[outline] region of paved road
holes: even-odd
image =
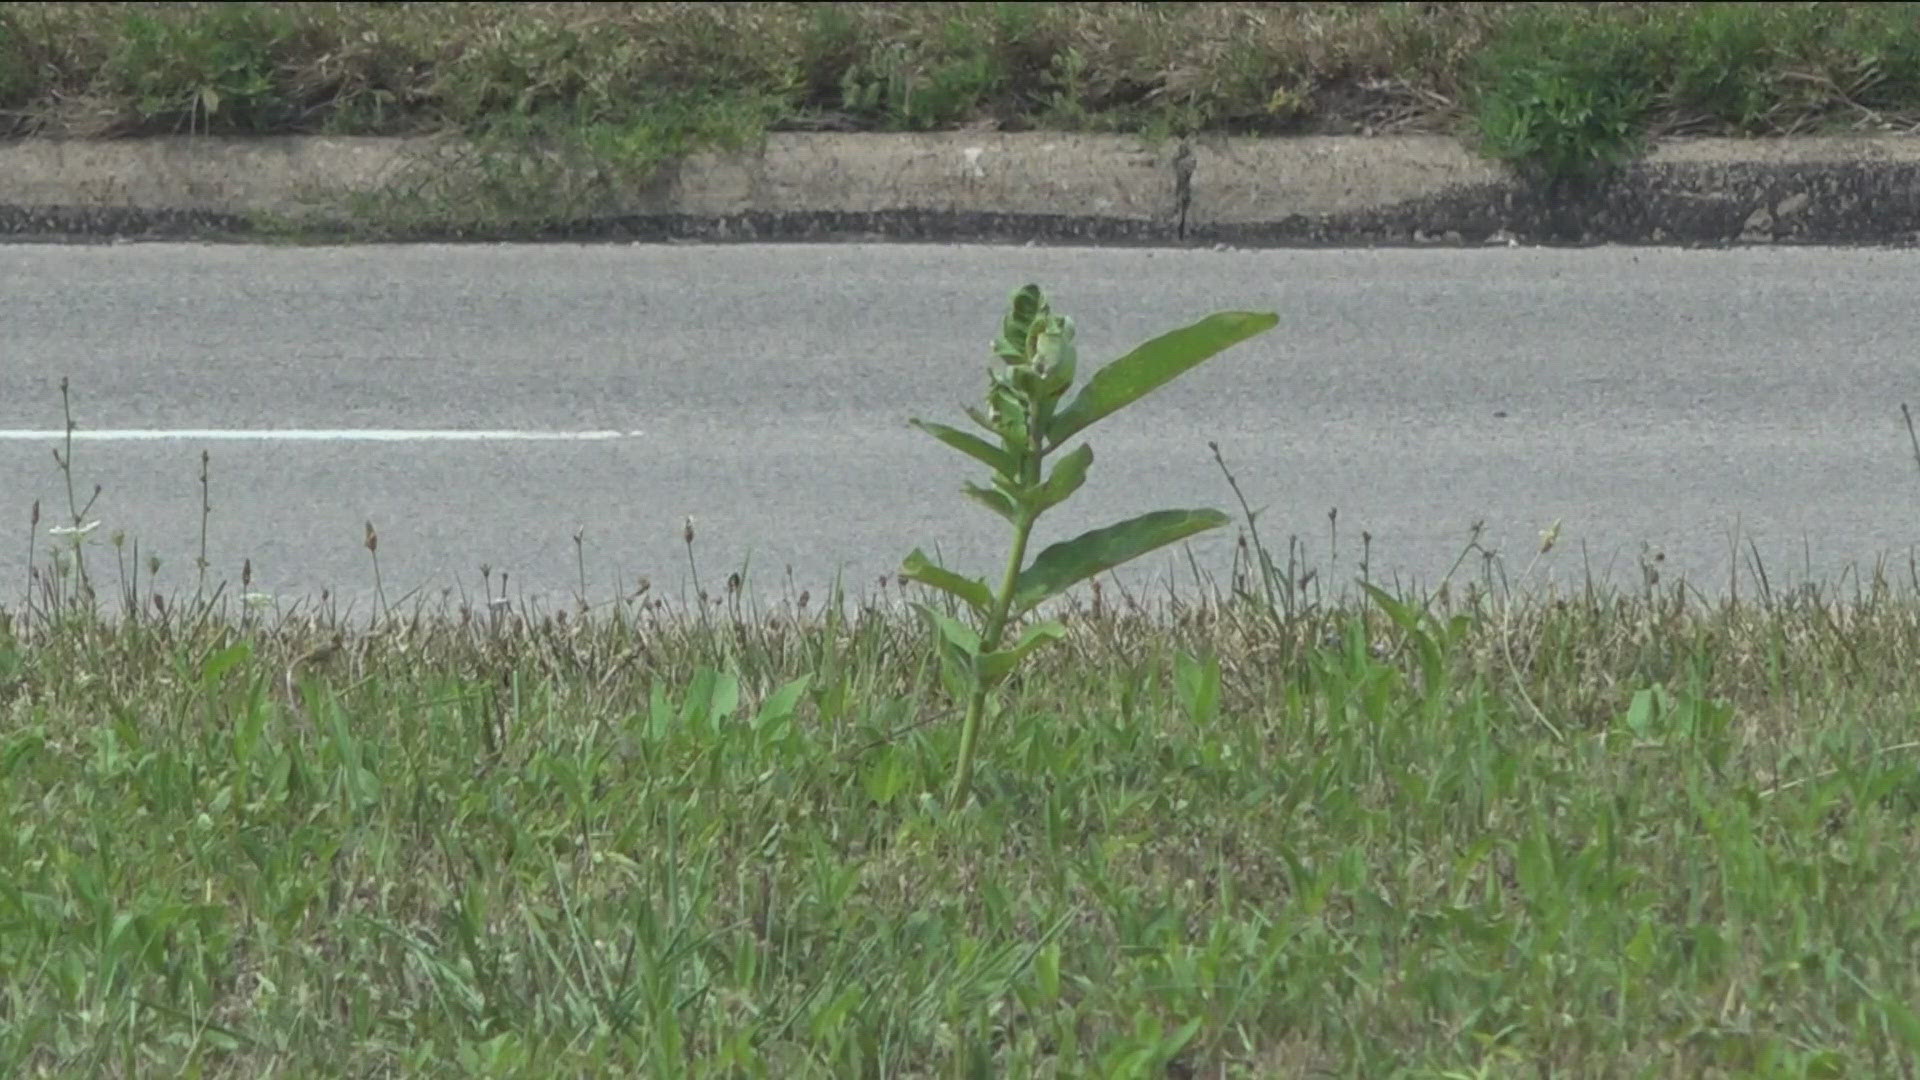
[[[951,420],[980,390],[988,342],[1011,286],[1037,279],[1078,322],[1090,361],[1217,308],[1274,308],[1282,325],[1090,432],[1098,457],[1084,496],[1058,513],[1051,537],[1163,505],[1235,506],[1206,445],[1218,441],[1274,539],[1297,534],[1329,579],[1351,578],[1369,530],[1374,574],[1439,578],[1460,554],[1475,520],[1516,576],[1529,564],[1538,531],[1563,519],[1562,544],[1534,573],[1635,583],[1643,541],[1710,595],[1728,587],[1734,537],[1756,544],[1775,580],[1822,580],[1890,556],[1903,580],[1920,525],[1920,481],[1898,404],[1920,400],[1920,252],[1863,250],[1416,250],[1232,252],[904,246],[443,246],[318,249],[159,245],[0,248],[0,524],[0,603],[15,606],[24,587],[28,504],[65,505],[46,439],[17,433],[60,426],[58,377],[70,376],[82,427],[201,434],[79,445],[78,479],[105,487],[94,515],[163,555],[162,587],[190,587],[199,529],[198,455],[212,452],[212,573],[232,580],[250,556],[259,587],[289,598],[328,588],[363,599],[373,587],[363,524],[377,525],[385,590],[479,588],[480,564],[510,571],[513,594],[563,595],[578,580],[573,533],[582,528],[588,590],[597,600],[641,576],[674,593],[688,580],[681,521],[695,516],[700,577],[714,584],[749,557],[761,593],[823,585],[837,569],[867,588],[914,545],[941,541],[949,556],[983,567],[1000,541],[998,522],[954,493],[978,468],[904,426],[909,414]],[[407,430],[632,432],[595,441],[415,441]],[[217,433],[266,428],[319,431],[310,441],[235,441]],[[1225,570],[1230,534],[1194,545],[1203,569]],[[341,441],[325,431],[386,429],[391,441]],[[1328,509],[1338,508],[1340,549],[1329,552]],[[1161,557],[1152,577],[1187,574]]]

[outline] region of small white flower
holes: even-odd
[[[271,594],[259,592],[249,592],[243,595],[243,601],[247,607],[258,610],[271,607],[275,601]]]

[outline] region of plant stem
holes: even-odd
[[[1037,515],[1031,512],[1023,512],[1016,526],[1014,540],[1001,584],[981,637],[980,652],[983,656],[996,650],[1003,634],[1026,548]],[[989,688],[977,670],[962,728],[958,759],[950,799],[950,809],[959,810],[969,797],[975,751]]]
[[[981,658],[997,650],[1004,632],[1031,532],[1040,512],[1027,505],[1021,509],[1003,578],[982,633],[979,654],[974,658],[975,668],[973,685],[962,729],[958,759],[949,803],[952,811],[962,808],[969,796],[975,754],[989,688],[978,666]],[[1038,483],[1046,451],[1043,438],[1050,411],[1044,407],[1030,412],[1028,442],[1020,461],[1020,482],[1029,491]]]

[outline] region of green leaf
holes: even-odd
[[[1407,605],[1373,584],[1362,580],[1361,587],[1394,623],[1410,634],[1420,632],[1420,615]]]
[[[1559,886],[1559,879],[1551,844],[1537,821],[1534,828],[1521,836],[1514,851],[1514,867],[1515,877],[1526,897],[1536,905],[1544,907],[1554,900]]]
[[[709,701],[709,723],[716,724],[731,717],[738,706],[740,697],[740,685],[738,677],[730,672],[720,672],[716,677],[713,693]]]
[[[1181,1052],[1199,1031],[1202,1023],[1198,1017],[1190,1020],[1174,1033],[1161,1041],[1156,1049],[1160,1059],[1159,1064],[1163,1067]]]
[[[1049,317],[1035,340],[1034,369],[1041,380],[1040,397],[1050,401],[1063,393],[1073,380],[1077,364],[1074,323],[1069,316]]]
[[[1061,988],[1061,951],[1058,940],[1050,941],[1037,952],[1033,964],[1034,975],[1042,1005],[1051,1006],[1059,1000]]]
[[[1011,295],[1008,315],[1004,318],[1001,336],[995,343],[994,350],[1003,361],[1012,364],[1026,360],[1030,332],[1034,321],[1044,313],[1047,306],[1041,289],[1035,284],[1026,284]]]
[[[813,676],[809,673],[800,676],[783,685],[765,699],[757,713],[754,725],[756,732],[765,729],[769,724],[783,721],[791,717],[801,697],[807,689]]]
[[[1221,683],[1221,670],[1218,657],[1213,655],[1199,660],[1183,651],[1175,654],[1175,685],[1182,704],[1190,720],[1197,724],[1207,724],[1217,716]]]
[[[1627,728],[1637,738],[1644,739],[1649,736],[1652,718],[1653,704],[1651,692],[1645,688],[1634,692],[1624,719]]]
[[[1276,326],[1279,318],[1273,313],[1219,312],[1189,326],[1152,339],[1104,367],[1085,383],[1072,402],[1056,416],[1047,434],[1050,446],[1058,446],[1086,427],[1147,394],[1219,352]]]
[[[675,711],[663,682],[657,680],[652,684],[649,694],[648,737],[655,741],[662,741],[674,727]]]
[[[1009,474],[1015,471],[1015,464],[1012,458],[1006,451],[970,434],[945,425],[913,419],[908,422],[951,447],[976,459],[1001,474]]]
[[[738,677],[730,672],[704,668],[696,672],[684,705],[683,715],[690,729],[710,733],[716,730],[719,724],[731,717],[739,702],[740,688]]]
[[[1388,616],[1408,637],[1419,655],[1425,688],[1430,695],[1444,686],[1444,657],[1440,641],[1424,627],[1432,619],[1424,608],[1418,609],[1396,599],[1372,583],[1361,581],[1361,587]]]
[[[991,608],[993,598],[987,586],[980,580],[966,577],[931,562],[920,549],[915,548],[903,562],[902,573],[908,578],[941,590],[965,602],[978,612],[984,613]]]
[[[1043,511],[1066,500],[1082,485],[1094,456],[1090,445],[1082,444],[1059,460],[1039,491],[1036,511]]]
[[[966,494],[1011,523],[1018,524],[1020,512],[1013,498],[1002,491],[968,483],[963,487]]]
[[[1022,612],[1086,579],[1166,545],[1227,523],[1230,518],[1215,509],[1156,511],[1049,546],[1018,576],[1013,605]]]
[[[1027,446],[1029,441],[1028,411],[1025,399],[1019,392],[1007,386],[997,385],[989,389],[988,400],[989,407],[988,416],[993,425],[993,430],[1002,438],[1004,445],[1010,448],[1022,448]]]
[[[1895,995],[1883,993],[1875,996],[1890,1028],[1910,1052],[1920,1053],[1920,1017]]]
[[[945,641],[968,656],[978,656],[980,652],[980,640],[977,632],[971,627],[924,604],[916,602],[912,605],[923,614]]]
[[[252,650],[246,642],[239,642],[209,656],[202,664],[202,684],[206,687],[217,685],[227,672],[250,658]]]
[[[1013,647],[981,655],[979,662],[979,669],[983,683],[989,687],[995,686],[1014,670],[1021,661],[1041,645],[1064,638],[1066,634],[1066,627],[1056,620],[1047,620],[1028,627]]]

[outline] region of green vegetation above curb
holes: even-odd
[[[1549,176],[1585,175],[1628,157],[1646,135],[1906,128],[1920,118],[1920,4],[1591,4],[894,4],[0,3],[0,132],[84,137],[182,132],[384,134],[460,131],[501,152],[555,151],[628,179],[700,146],[735,145],[769,129],[912,131],[972,126],[1135,132],[1151,137],[1199,133],[1460,132],[1494,157]]]

